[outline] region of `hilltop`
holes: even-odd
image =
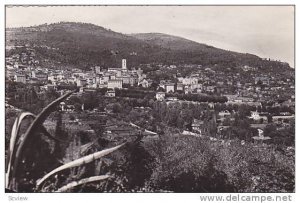
[[[233,67],[245,65],[254,66],[260,68],[270,68],[269,71],[273,70],[289,68],[289,64],[271,61],[273,62],[266,61],[255,55],[224,50],[196,42],[180,37],[159,33],[148,33],[132,34],[128,35],[116,32],[96,25],[84,23],[62,22],[61,23],[45,24],[37,26],[16,28],[6,28],[6,44],[9,46],[29,44],[29,46],[35,47],[37,54],[41,59],[46,58],[51,60],[58,61],[63,64],[70,64],[84,68],[92,65],[111,66],[119,66],[119,62],[121,58],[128,58],[128,66],[136,66],[140,64],[151,63],[176,64],[198,64],[204,66],[216,66]]]

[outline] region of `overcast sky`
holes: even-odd
[[[83,6],[67,6],[63,7],[6,7],[6,27],[12,27],[29,26],[63,21],[91,23],[105,27],[117,32],[128,33],[135,33],[158,32],[179,36],[199,42],[215,46],[219,48],[246,53],[251,53],[263,57],[270,58],[287,62],[294,68],[294,7],[290,6]]]

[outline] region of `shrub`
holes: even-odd
[[[216,168],[216,159],[214,155],[201,139],[200,140],[194,137],[182,137],[179,135],[174,135],[166,134],[162,141],[160,154],[157,154],[158,160],[150,181],[150,185],[156,189],[160,189],[177,192],[232,192],[236,189],[228,182],[226,174]]]

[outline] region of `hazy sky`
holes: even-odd
[[[67,6],[63,7],[6,7],[6,27],[13,27],[28,26],[65,21],[93,23],[118,32],[127,33],[135,33],[158,32],[179,36],[199,42],[225,49],[245,53],[252,53],[262,57],[270,58],[287,62],[294,68],[294,6],[83,6]]]

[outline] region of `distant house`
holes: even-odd
[[[75,106],[73,105],[66,105],[64,108],[65,111],[70,112],[71,112],[75,111]]]
[[[109,80],[108,82],[108,86],[106,86],[110,89],[118,88],[121,89],[122,87],[122,82],[123,84],[122,80]]]
[[[252,116],[248,117],[254,120],[259,120],[260,118],[260,116],[258,112],[257,111],[253,111],[252,110],[251,115]]]
[[[273,116],[272,119],[274,123],[279,123],[277,124],[283,123],[287,123],[292,120],[295,119],[295,115],[280,115],[278,116]]]
[[[95,68],[94,69],[96,74],[100,74],[101,72],[101,67],[99,66],[95,66]]]
[[[57,82],[58,80],[57,75],[59,74],[53,73],[50,75],[49,74],[47,80],[50,80],[52,82]]]
[[[108,90],[105,95],[107,97],[115,97],[115,91],[113,90]]]
[[[157,92],[155,97],[157,97],[155,98],[159,101],[163,101],[165,98],[165,92]]]
[[[57,86],[53,84],[46,84],[48,85],[44,85],[43,88],[46,90],[57,90]]]
[[[200,120],[194,119],[192,125],[191,124],[192,128],[192,129],[195,133],[196,132],[200,133],[201,136],[203,132],[204,123],[205,122]]]
[[[172,92],[176,91],[175,90],[174,86],[176,85],[173,83],[168,83],[166,84],[165,85],[165,89],[167,93]]]
[[[258,121],[262,122],[263,123],[267,123],[268,121],[268,120],[267,116],[259,114],[257,111],[251,111],[251,116],[247,117],[251,119],[252,119],[257,122]]]
[[[255,120],[253,121],[257,121],[263,118],[263,117],[267,117],[265,116],[260,116],[258,112],[256,111],[251,111],[251,116],[249,116],[249,118]]]
[[[193,86],[198,84],[198,78],[194,77],[189,77],[187,78],[178,78],[179,81],[182,82],[183,85],[191,85],[193,88]]]
[[[190,86],[184,86],[184,94],[188,94],[192,92],[192,90]]]
[[[183,83],[177,83],[176,88],[177,91],[184,91],[184,87]]]
[[[61,110],[61,111],[65,111],[66,103],[65,102],[61,102],[59,106]]]
[[[17,74],[14,76],[15,82],[26,83],[26,75],[22,74]]]
[[[41,73],[35,73],[35,77],[39,80],[37,81],[46,82],[48,79],[48,75],[44,73],[43,73],[39,72]]]
[[[167,97],[166,100],[169,101],[178,101],[178,98],[176,97]]]
[[[160,87],[164,89],[167,93],[170,92],[175,92],[175,83],[172,83],[171,80],[161,80],[159,86]]]
[[[221,120],[224,120],[226,118],[230,118],[231,117],[231,113],[227,110],[219,112],[218,116],[219,116]]]
[[[149,79],[144,78],[138,82],[139,87],[140,85],[145,88],[148,88],[152,85],[153,81]]]
[[[248,72],[246,71],[255,70],[257,69],[255,67],[251,67],[246,65],[242,67],[241,67],[243,71]]]
[[[110,75],[104,75],[102,78],[103,83],[107,83],[110,78]]]
[[[207,91],[205,92],[211,92],[211,93],[215,92],[215,90],[216,86],[206,86],[205,90]]]

